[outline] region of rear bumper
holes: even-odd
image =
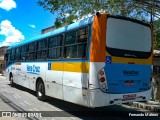
[[[132,93],[118,94],[108,94],[103,92],[99,89],[93,89],[95,90],[90,90],[89,95],[90,96],[89,99],[90,107],[101,107],[111,105],[125,103],[129,102],[142,101],[146,101],[150,99],[151,95],[151,89],[146,91],[136,93]],[[135,95],[133,96],[135,97],[124,97],[124,95],[131,96]]]

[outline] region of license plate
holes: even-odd
[[[134,86],[134,81],[127,81],[123,84],[126,86]]]
[[[127,95],[123,95],[123,98],[127,99],[130,98],[134,98],[138,95],[134,94],[131,94]]]

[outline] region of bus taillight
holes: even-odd
[[[105,80],[104,76],[103,78],[102,76],[100,79],[101,82],[104,82]]]
[[[98,73],[102,76],[105,74],[103,73],[105,72],[101,71]]]
[[[98,73],[98,77],[100,88],[103,92],[107,92],[108,90],[107,81],[106,76],[104,70],[105,69],[101,69]]]

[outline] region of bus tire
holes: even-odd
[[[38,81],[36,88],[36,94],[38,99],[42,101],[45,101],[46,97],[45,94],[45,90],[44,83],[42,81]]]
[[[11,73],[10,78],[10,85],[11,87],[15,87],[15,84],[13,80],[13,75]]]

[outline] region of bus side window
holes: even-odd
[[[62,57],[61,58],[62,54],[62,50],[63,36],[61,35],[57,35],[59,36],[54,36],[49,39],[49,44],[48,55],[48,59],[61,59]]]
[[[30,42],[28,49],[28,53],[27,60],[35,60],[36,59],[35,48],[35,42],[31,43]]]
[[[37,50],[36,55],[36,59],[38,60],[42,60],[47,59],[47,39],[44,39],[37,42],[37,49],[36,52]]]
[[[88,37],[88,27],[85,27],[78,30],[78,43],[80,43],[78,46],[78,58],[85,58],[86,56],[87,47]]]
[[[78,43],[85,42],[87,42],[88,38],[88,27],[84,27],[86,28],[82,28],[78,30]]]
[[[26,45],[21,47],[21,52],[20,59],[21,61],[25,61],[27,58],[28,46],[29,45]]]
[[[71,58],[77,58],[77,48],[76,43],[77,39],[76,35],[77,37],[77,31],[73,30],[75,31],[71,31],[67,33],[66,34],[65,41],[64,54],[64,58],[70,59]]]
[[[65,44],[64,51],[64,58],[68,59],[73,58],[85,58],[86,56],[87,47],[88,37],[88,27],[85,27],[81,28],[77,31],[71,31],[67,33],[66,34]]]
[[[84,44],[79,44],[78,47],[78,58],[85,58],[86,56],[86,51],[87,43],[82,43]]]
[[[15,49],[12,49],[11,51],[10,58],[11,62],[14,62],[15,58]]]
[[[68,46],[64,48],[65,54],[65,58],[69,58],[67,59],[72,58],[77,58],[77,45],[70,45],[72,46]]]
[[[21,47],[17,47],[19,48],[16,48],[15,53],[15,61],[19,61],[20,59],[20,57],[21,53],[20,55]]]

